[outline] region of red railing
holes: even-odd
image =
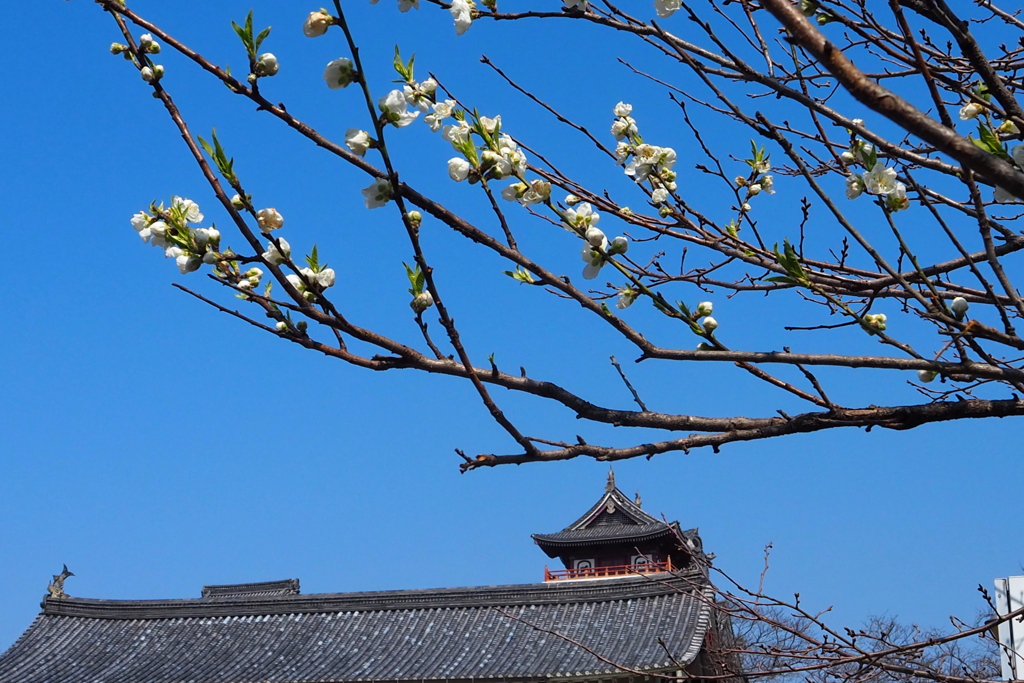
[[[551,570],[545,565],[544,582],[577,579],[613,577],[650,573],[669,572],[674,571],[670,560],[663,562],[655,562],[636,564],[555,570]]]

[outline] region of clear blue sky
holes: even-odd
[[[196,199],[224,229],[227,225],[163,111],[127,63],[106,53],[117,27],[91,1],[10,3],[1,30],[6,51],[0,89],[0,182],[5,200],[0,222],[7,262],[0,275],[6,303],[0,361],[0,650],[10,644],[34,617],[48,580],[65,562],[77,575],[66,584],[71,595],[100,598],[195,598],[204,584],[300,578],[304,593],[539,581],[546,560],[528,534],[558,530],[591,505],[601,492],[608,466],[587,460],[544,466],[508,467],[460,475],[454,450],[508,452],[512,447],[465,385],[406,373],[370,374],[298,349],[217,313],[170,286],[181,281],[217,295],[199,274],[184,276],[134,234],[127,219],[151,200],[178,194]],[[893,614],[911,622],[942,626],[949,613],[970,617],[980,605],[974,586],[1021,570],[1024,555],[1011,502],[1024,481],[1013,421],[937,425],[906,433],[843,431],[618,464],[618,482],[627,493],[640,490],[647,510],[699,529],[718,566],[751,583],[760,572],[763,545],[774,543],[768,589],[784,594],[799,591],[810,606],[835,605],[837,624],[858,625],[871,614]],[[664,97],[593,47],[600,33],[562,33],[569,25],[479,23],[456,41],[449,16],[430,7],[403,16],[388,1],[351,4],[375,88],[384,93],[394,43],[484,113],[502,113],[508,130],[550,151],[583,177],[606,181],[572,150],[582,146],[476,62],[482,52],[602,134],[617,100],[633,101],[638,119],[680,150],[682,171],[688,142]],[[287,218],[285,235],[299,251],[315,241],[339,274],[338,290],[360,321],[415,341],[400,265],[411,258],[391,212],[367,212],[357,191],[369,182],[314,151],[172,54],[165,54],[166,84],[201,134],[216,126],[258,204],[277,206]],[[504,266],[445,234],[425,237],[473,355],[564,382],[607,403],[630,405],[606,358],[615,352],[656,408],[718,414],[785,407],[730,368],[632,368],[632,351],[538,291],[517,286],[499,273]],[[275,28],[265,47],[279,55],[282,72],[264,87],[296,114],[338,139],[349,126],[364,126],[354,92],[328,92],[320,78],[324,63],[345,54],[337,36],[308,40],[300,32],[307,6],[258,1],[255,21]],[[227,22],[244,18],[249,2],[135,1],[132,7],[239,72],[244,58]],[[472,215],[480,215],[480,196],[444,174],[450,150],[421,126],[392,137],[406,176]],[[533,434],[570,439],[579,432],[621,443],[629,436],[585,427],[560,410],[498,392],[498,400]],[[716,298],[717,318],[751,339],[778,322],[756,304]],[[579,247],[518,215],[518,228],[565,272],[576,274]],[[836,376],[853,404],[884,386],[906,393],[900,376],[861,372]],[[524,53],[526,45],[545,46],[545,61]]]

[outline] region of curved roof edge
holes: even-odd
[[[708,582],[698,570],[683,573],[646,575],[638,577],[623,577],[581,582],[554,582],[497,586],[297,595],[223,597],[218,599],[134,600],[107,600],[69,597],[65,598],[46,597],[42,604],[44,615],[86,617],[104,619],[161,619],[187,617],[239,616],[397,610],[455,607],[472,607],[595,602],[650,597],[683,591],[705,590]]]

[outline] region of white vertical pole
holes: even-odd
[[[1000,623],[998,627],[1001,660],[1002,678],[1008,680],[1019,680],[1024,674],[1024,625],[1018,617]],[[1002,616],[1024,607],[1024,575],[995,580],[995,600],[997,613]]]

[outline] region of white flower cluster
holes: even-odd
[[[1001,203],[1019,203],[1023,201],[1003,188],[996,186],[994,193],[994,201]],[[1011,148],[1009,153],[1013,161],[1018,168],[1024,170],[1024,144],[1019,144]]]
[[[865,192],[882,197],[887,208],[894,212],[909,209],[910,203],[905,184],[897,180],[896,169],[887,167],[883,161],[877,159],[877,153],[873,145],[857,138],[841,156],[845,163],[852,165],[858,163],[862,164],[867,170],[861,173],[852,173],[847,176],[845,193],[848,199],[855,199]]]
[[[307,267],[299,270],[298,274],[288,274],[285,279],[308,301],[314,301],[318,293],[334,285],[336,281],[336,274],[333,268],[323,268],[315,270]]]
[[[694,320],[703,317],[703,327],[706,333],[711,333],[718,328],[717,320],[711,316],[713,309],[713,303],[709,301],[699,302],[697,307],[694,311]]]
[[[165,208],[163,204],[150,207],[150,212],[140,211],[132,217],[131,224],[143,241],[164,249],[165,257],[174,258],[181,273],[195,272],[203,263],[212,264],[217,263],[221,257],[219,253],[220,233],[214,227],[206,228],[196,228],[189,225],[202,222],[204,217],[196,203],[192,200],[174,196],[170,207]]]
[[[748,176],[735,176],[734,182],[738,188],[745,188],[746,192],[741,205],[741,210],[748,213],[751,209],[750,200],[763,192],[770,195],[775,194],[773,175],[767,174],[771,169],[769,156],[763,146],[759,146],[752,139],[751,144],[752,157],[745,160],[752,170]],[[729,225],[736,226],[735,221]]]
[[[676,174],[673,169],[677,159],[676,151],[669,147],[663,147],[644,143],[640,137],[636,122],[631,115],[633,106],[620,101],[612,110],[616,118],[611,127],[611,133],[618,141],[615,151],[618,162],[624,166],[624,172],[638,183],[649,182],[651,187],[651,198],[653,203],[661,204],[667,201],[670,193],[677,189]]]

